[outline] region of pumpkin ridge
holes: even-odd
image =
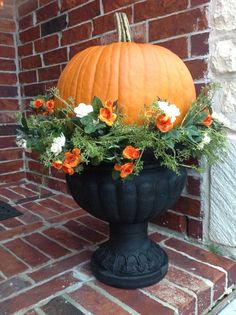
[[[101,57],[107,46],[106,44],[105,46],[101,46],[100,54],[97,60],[96,65],[97,65],[96,68],[94,77],[92,89],[92,93],[91,95],[92,97],[95,96],[95,95],[97,93],[94,92],[95,88],[96,79],[98,70],[98,66],[99,62],[101,59]],[[100,98],[100,95],[97,95],[96,96],[99,96]]]
[[[88,103],[90,104],[92,100],[93,99],[88,99],[88,96],[83,94],[84,89],[84,85],[87,83],[86,80],[86,76],[88,75],[87,71],[87,67],[90,62],[92,56],[96,50],[100,48],[99,46],[94,46],[96,47],[91,47],[92,49],[88,51],[86,56],[84,56],[82,67],[80,67],[80,71],[77,73],[78,79],[76,83],[76,90],[77,88],[76,98],[82,102],[87,104]],[[80,88],[77,87],[79,86]],[[89,87],[88,88],[89,90]]]

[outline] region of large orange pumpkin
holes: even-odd
[[[126,123],[140,123],[140,114],[143,110],[144,106],[148,106],[158,97],[159,97],[177,105],[182,115],[177,119],[176,124],[180,123],[187,111],[191,103],[195,98],[195,90],[193,81],[190,72],[180,58],[169,50],[160,46],[151,44],[131,42],[127,32],[129,29],[127,17],[122,14],[116,14],[118,26],[119,39],[124,41],[101,46],[96,46],[85,49],[74,56],[69,62],[63,71],[58,82],[58,87],[61,97],[65,99],[72,97],[76,100],[76,105],[82,102],[86,104],[90,104],[93,96],[99,97],[103,102],[108,99],[117,100],[124,113]],[[61,107],[63,104],[57,101],[57,106]]]

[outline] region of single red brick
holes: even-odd
[[[4,246],[14,253],[14,254],[26,263],[32,267],[43,264],[49,260],[50,259],[20,239],[16,239],[16,240],[11,241],[4,244]]]
[[[78,221],[93,229],[106,235],[107,234],[109,234],[109,227],[108,223],[107,223],[89,215],[84,215],[79,218]]]
[[[0,59],[1,57],[6,58],[13,58],[14,60],[15,56],[15,49],[14,47],[2,46],[0,44]]]
[[[64,62],[68,60],[67,55],[67,49],[65,48],[60,48],[55,50],[54,50],[51,52],[45,53],[43,56],[44,61],[45,65],[51,65]]]
[[[92,252],[86,251],[81,251],[81,252],[69,257],[63,259],[41,268],[40,269],[28,274],[34,281],[38,282],[52,277],[63,272],[68,271],[90,259],[91,253]]]
[[[57,178],[63,180],[65,179],[65,173],[60,170],[58,170],[53,167],[51,167],[50,172],[51,172],[51,176],[55,178]],[[61,69],[61,68],[58,64],[59,69]],[[60,71],[61,73],[61,70]],[[58,76],[59,78],[59,75]]]
[[[50,228],[43,232],[47,237],[48,235],[51,239],[55,239],[58,242],[70,249],[79,250],[83,249],[84,246],[90,244],[89,242],[82,239],[73,235],[66,231],[58,228]]]
[[[72,28],[63,32],[62,33],[62,38],[61,43],[62,45],[66,45],[70,44],[84,40],[91,38],[92,34],[92,23],[90,22],[88,22],[83,24]],[[62,62],[64,61],[66,60],[62,60]]]
[[[20,83],[29,83],[37,81],[36,71],[34,70],[30,71],[26,71],[22,72],[19,73],[19,79]]]
[[[172,229],[178,232],[185,232],[187,226],[186,217],[182,215],[180,215],[171,211],[167,211],[166,213],[153,219],[152,222],[156,224],[167,228]]]
[[[38,95],[41,95],[45,93],[45,84],[43,83],[35,83],[37,84],[32,84],[26,85],[23,87],[24,95],[27,97],[34,97]]]
[[[5,173],[18,171],[23,168],[23,160],[17,160],[15,161],[5,162],[1,162],[0,167],[0,173]]]
[[[207,285],[204,281],[182,270],[176,268],[172,266],[169,266],[168,272],[166,276],[166,278],[169,282],[174,283],[181,287],[186,288],[190,290],[196,294],[197,298],[198,310],[198,314],[202,314],[211,304],[211,287]]]
[[[52,199],[55,199],[56,201],[66,205],[67,206],[73,209],[75,209],[80,208],[74,200],[70,195],[66,195],[59,194],[52,196]]]
[[[179,200],[171,207],[171,209],[179,213],[180,213],[196,217],[201,217],[202,213],[201,212],[201,205],[199,200],[181,196]]]
[[[113,314],[126,315],[130,314],[122,308],[121,307],[98,292],[86,285],[83,285],[82,287],[73,292],[68,295],[77,302],[84,307],[90,312],[97,315],[111,314],[111,309]]]
[[[93,23],[94,27],[93,32],[93,36],[105,33],[106,32],[114,30],[116,27],[114,17],[114,13],[112,13],[104,15],[94,18]],[[132,22],[132,8],[130,7],[123,9],[122,12],[126,13],[130,23]],[[117,12],[119,12],[118,10]]]
[[[200,4],[205,4],[210,2],[210,0],[191,0],[191,5],[192,7],[202,5]]]
[[[223,268],[229,275],[229,286],[233,284],[235,282],[236,278],[236,262],[230,259],[215,254],[211,252],[198,247],[175,238],[170,238],[169,240],[165,241],[165,243],[168,247],[172,247],[176,250],[181,251],[196,259],[206,263],[209,265],[210,263],[213,267],[216,266]]]
[[[195,310],[196,300],[193,296],[183,291],[169,283],[164,280],[163,280],[159,283],[144,289],[147,292],[151,294],[161,300],[166,302],[179,310],[179,314],[184,315],[193,315],[195,314]]]
[[[106,285],[100,282],[96,281],[96,285],[100,287],[113,296],[133,309],[140,314],[144,315],[149,314],[154,314],[154,309],[156,314],[161,315],[174,315],[175,313],[173,310],[164,305],[163,305],[159,302],[149,297],[140,291],[138,290],[131,290],[119,289],[109,286]]]
[[[13,8],[15,7],[9,5],[9,6],[7,5],[3,5],[5,6],[1,7],[0,14],[0,18],[4,18],[13,19],[14,17],[14,12]]]
[[[45,67],[41,69],[38,70],[39,78],[40,81],[45,81],[57,79],[59,78],[61,71],[59,64],[58,66],[49,67]]]
[[[153,241],[157,243],[159,243],[164,240],[168,239],[168,236],[161,234],[157,232],[155,232],[150,234],[149,233],[149,238]]]
[[[10,230],[2,231],[1,230],[0,237],[0,241],[12,238],[18,236],[16,237],[20,237],[21,234],[27,234],[33,232],[31,231],[35,231],[43,226],[42,222],[36,222],[31,224],[25,225],[23,225]]]
[[[203,222],[200,220],[196,220],[192,218],[187,218],[187,235],[194,238],[201,239],[202,239],[203,235]]]
[[[14,148],[15,149],[7,150],[0,150],[0,161],[4,161],[12,159],[12,160],[21,159],[22,159],[22,155],[23,153],[22,149],[18,149]]]
[[[27,180],[38,183],[38,184],[42,184],[42,181],[43,177],[38,174],[33,174],[35,173],[29,172],[27,170],[26,175]]]
[[[40,201],[38,201],[41,205],[57,212],[60,213],[70,212],[71,210],[71,209],[64,205],[52,199],[48,198],[45,199]]]
[[[35,51],[37,52],[41,52],[54,49],[58,47],[58,35],[56,34],[57,35],[53,35],[42,38],[36,41],[35,40],[34,46],[35,44]]]
[[[134,18],[135,22],[148,19],[157,17],[165,15],[182,10],[186,9],[188,5],[188,1],[186,0],[181,0],[177,1],[173,0],[165,1],[167,0],[161,0],[157,2],[156,0],[148,0],[135,4],[134,7]]]
[[[57,86],[57,82],[59,81],[56,80],[54,81],[45,82],[45,90],[50,90],[48,89],[55,88]]]
[[[31,69],[36,68],[38,68],[42,66],[41,59],[39,55],[33,55],[35,56],[26,57],[23,59],[21,59],[21,65],[23,70]]]
[[[14,218],[10,218],[2,221],[2,223],[5,227],[10,228],[12,228],[23,225],[23,223],[18,220],[19,219],[12,217]]]
[[[0,293],[1,299],[7,298],[13,294],[15,293],[19,293],[21,290],[26,289],[26,288],[31,286],[31,282],[29,280],[19,277],[21,276],[17,276],[10,279],[0,283]]]
[[[40,37],[40,35],[39,26],[34,26],[36,27],[33,27],[19,33],[19,38],[22,44],[23,43],[30,42]]]
[[[0,175],[0,181],[1,183],[16,182],[21,180],[25,178],[25,173],[23,170],[22,172],[18,172],[14,173],[4,174]]]
[[[31,202],[22,203],[23,206],[27,209],[28,209],[33,212],[33,213],[46,219],[52,217],[53,217],[58,214],[56,211],[53,211],[49,209],[44,207],[36,202],[33,201]]]
[[[196,196],[200,196],[200,179],[198,178],[196,178],[192,176],[188,176],[187,179],[186,188],[188,193]]]
[[[84,3],[88,1],[86,0],[62,0],[61,7],[62,12],[70,9],[75,8],[80,5],[84,4]]]
[[[10,73],[0,72],[0,84],[16,84],[17,78],[16,79],[16,74],[14,73]]]
[[[18,47],[18,53],[20,57],[25,56],[32,55],[33,53],[33,47],[32,43],[28,43],[23,45]]]
[[[134,0],[117,0],[115,1],[104,1],[103,4],[105,13],[107,12],[116,10],[121,8],[122,7],[126,7],[124,6],[130,5],[138,1]]]
[[[78,222],[72,220],[63,225],[75,234],[79,236],[80,237],[84,238],[89,241],[93,243],[99,243],[105,240],[106,238],[106,236],[99,233],[100,232],[95,231],[93,227],[90,229],[87,227],[83,225]]]
[[[152,41],[173,36],[185,34],[190,32],[203,30],[208,27],[205,12],[198,8],[190,11],[185,12],[159,19],[149,22],[149,40]]]
[[[207,55],[209,51],[209,44],[208,42],[209,38],[209,34],[208,32],[206,33],[194,35],[191,36],[191,56],[200,56]]]
[[[16,27],[15,22],[14,20],[10,20],[1,18],[0,30],[1,32],[12,33],[16,31]]]
[[[13,110],[18,110],[19,108],[19,101],[16,99],[11,99],[7,98],[9,99],[0,99],[0,105],[2,109],[6,110],[6,109],[10,111]]]
[[[216,269],[205,264],[190,258],[179,253],[164,247],[164,249],[168,255],[171,264],[191,273],[199,276],[206,279],[211,280],[214,285],[214,300],[218,299],[224,292],[226,281],[225,273],[222,272]]]
[[[15,136],[4,136],[6,137],[1,137],[0,140],[1,140],[0,143],[0,149],[4,148],[4,149],[8,148],[12,148],[11,149],[18,146],[16,144],[16,140]]]
[[[15,71],[16,69],[15,62],[14,60],[6,59],[0,59],[0,70],[6,71],[10,70],[8,71]]]
[[[187,37],[181,37],[181,38],[170,40],[163,42],[157,44],[159,45],[166,48],[170,50],[176,54],[181,58],[187,58],[188,56],[188,46]]]
[[[18,14],[20,17],[28,14],[29,13],[30,13],[37,9],[38,5],[38,1],[36,1],[28,0],[28,1],[24,3],[18,7]]]
[[[81,208],[80,210],[76,210],[65,213],[66,214],[59,215],[50,219],[48,219],[48,222],[52,224],[65,222],[69,220],[70,220],[80,217],[82,215],[84,215],[84,212]]]
[[[6,33],[0,32],[0,43],[1,45],[14,46],[13,34]]]
[[[4,275],[8,276],[9,277],[17,274],[26,270],[27,268],[27,266],[20,261],[7,251],[4,248],[0,247],[0,258],[1,256],[0,265],[0,269]],[[0,232],[3,233],[5,232]],[[1,310],[1,306],[0,308]]]
[[[102,44],[101,43],[101,42],[100,38],[93,38],[95,39],[91,39],[87,41],[80,43],[77,44],[73,46],[70,46],[70,53],[69,57],[70,59],[77,53],[87,48],[93,46]]]
[[[32,26],[33,26],[33,16],[34,15],[30,14],[26,16],[21,19],[20,18],[19,25],[20,30],[23,30]]]
[[[5,187],[6,188],[0,188],[0,195],[2,195],[12,201],[17,201],[24,198],[24,196],[12,191]]]
[[[13,314],[21,310],[29,307],[36,304],[41,301],[63,290],[68,287],[73,285],[79,282],[79,280],[73,277],[72,273],[67,273],[35,287],[27,290],[20,294],[12,298],[8,299],[1,303],[0,302],[0,307],[1,311],[5,314]]]
[[[67,255],[70,251],[59,245],[53,241],[49,239],[43,235],[38,233],[34,233],[24,238],[27,240],[27,241],[48,255],[53,258],[58,258]]]
[[[48,169],[44,167],[41,163],[33,160],[29,160],[28,162],[28,166],[29,170],[34,171],[41,174],[48,175],[49,173]]]
[[[60,192],[64,193],[68,193],[68,188],[67,184],[63,181],[57,179],[49,178],[45,178],[45,185],[51,189],[53,189]]]
[[[0,112],[0,123],[15,123],[16,121],[16,116],[15,112],[11,111],[3,111],[5,112]],[[7,145],[8,146],[8,142],[5,142],[1,149],[6,149]],[[10,147],[14,144],[15,140],[15,138],[13,139],[11,139],[10,142],[11,145],[9,147]],[[0,146],[1,148],[1,144],[0,142]],[[4,139],[3,137],[2,139]]]
[[[73,25],[82,23],[82,22],[90,20],[94,18],[95,17],[100,15],[100,4],[98,0],[93,0],[95,1],[90,2],[87,4],[69,12],[69,26],[73,26]]]
[[[59,9],[57,1],[54,1],[36,11],[37,23],[39,23],[50,18],[57,16]]]
[[[197,59],[193,60],[185,61],[185,63],[189,70],[194,80],[196,80],[204,78],[207,71],[207,67],[208,67],[206,60],[202,59]]]

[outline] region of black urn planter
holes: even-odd
[[[186,172],[184,168],[180,168],[180,176],[161,166],[157,161],[153,160],[145,164],[139,176],[135,176],[132,180],[112,180],[112,165],[105,165],[94,167],[87,167],[82,174],[67,175],[66,180],[72,195],[76,202],[84,209],[94,216],[110,223],[110,236],[109,240],[101,245],[94,253],[91,259],[91,268],[93,273],[97,279],[109,285],[122,288],[139,288],[151,285],[161,280],[166,274],[168,267],[168,256],[161,247],[148,238],[147,231],[148,221],[154,217],[161,214],[177,201],[185,184]]]

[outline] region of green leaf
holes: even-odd
[[[25,116],[26,115],[22,115],[21,119],[21,123],[23,127],[26,132],[29,131],[29,126],[28,128],[27,120]]]
[[[98,97],[94,96],[92,102],[94,116],[97,117],[99,115],[100,109],[101,107],[102,109],[103,105],[101,101]]]

